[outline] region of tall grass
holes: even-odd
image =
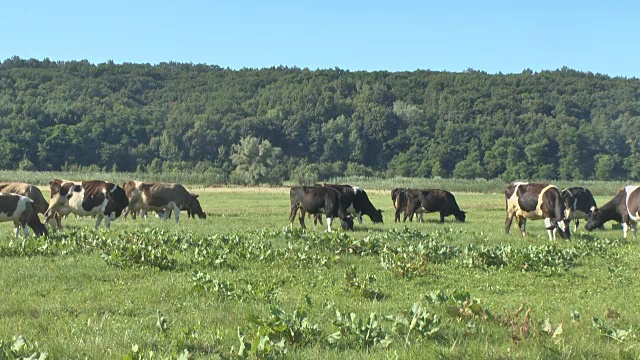
[[[162,173],[132,172],[114,172],[85,170],[73,171],[40,171],[0,170],[0,182],[13,181],[25,182],[37,185],[47,185],[51,180],[56,178],[76,181],[89,180],[104,180],[120,184],[129,180],[169,182],[181,183],[193,187],[205,187],[229,185],[225,174],[214,172],[166,172]],[[324,181],[329,183],[350,184],[359,186],[366,189],[383,190],[388,190],[399,187],[406,188],[437,188],[455,192],[494,194],[502,194],[508,183],[499,179],[479,179],[411,178],[404,177],[384,178],[357,176],[331,178]],[[561,188],[576,186],[585,186],[596,196],[612,196],[623,187],[634,183],[630,181],[600,181],[587,180],[583,181],[543,181],[555,184]],[[293,185],[292,181],[286,185]]]

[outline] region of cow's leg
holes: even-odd
[[[18,221],[14,221],[14,235],[17,239],[19,236],[20,223]]]
[[[514,216],[514,212],[510,211],[507,211],[507,213],[505,221],[505,233],[508,234],[509,234],[510,228],[511,227]]]
[[[293,224],[294,220],[297,210],[297,206],[291,206],[290,211],[289,221],[291,230],[293,230]]]
[[[395,214],[394,223],[396,223],[400,221],[400,210],[398,209],[396,209]]]
[[[174,216],[176,223],[178,223],[180,215],[180,209],[174,202],[173,206]]]
[[[444,223],[445,219],[445,215],[441,212],[440,213],[440,223]]]
[[[634,240],[637,240],[637,222],[633,221],[630,222],[632,228],[634,232]]]
[[[518,225],[521,231],[523,237],[526,237],[526,225],[527,219],[524,217],[517,217]]]
[[[108,230],[110,228],[110,224],[111,220],[110,216],[104,216],[105,226]]]
[[[97,230],[102,221],[104,216],[101,212],[100,214],[96,216],[95,230],[96,228]]]
[[[146,219],[148,214],[148,210],[143,208],[143,209],[140,210],[140,217]]]
[[[356,213],[358,220],[359,223],[362,224],[362,214],[363,213],[359,212],[357,213]]]
[[[579,219],[575,219],[574,226],[574,233],[578,231],[577,230],[579,225]]]
[[[29,234],[29,229],[27,225],[27,222],[26,221],[21,224],[23,231],[24,236],[27,237]]]
[[[554,241],[555,240],[555,236],[557,231],[556,226],[555,227],[551,218],[544,218],[545,227],[546,227],[550,241]]]
[[[625,222],[622,223],[623,231],[623,237],[626,238],[627,238],[629,229],[629,225]]]
[[[306,212],[304,208],[301,207],[300,210],[299,221],[303,229],[307,229],[306,228],[304,220]]]
[[[331,230],[332,218],[331,216],[327,216],[326,220],[327,222],[328,228],[328,232],[329,232],[333,231]]]

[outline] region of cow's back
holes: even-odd
[[[37,212],[43,214],[45,213],[49,205],[39,188],[31,184],[11,182],[12,183],[4,183],[0,184],[0,192],[5,193],[12,193],[28,197],[29,198],[34,201],[34,207]]]
[[[173,183],[142,183],[137,187],[140,191],[143,203],[149,207],[162,207],[167,205],[168,203],[173,202],[179,207],[186,203],[191,195],[181,184]]]

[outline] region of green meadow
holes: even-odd
[[[13,224],[0,223],[0,360],[26,357],[60,359],[290,358],[294,359],[565,358],[640,358],[638,277],[640,253],[636,239],[622,239],[622,231],[607,224],[605,230],[585,232],[584,220],[569,241],[549,242],[542,221],[528,222],[528,236],[523,238],[515,225],[509,235],[504,234],[504,196],[497,192],[453,191],[461,208],[467,212],[467,223],[455,222],[452,216],[440,225],[437,214],[425,214],[425,222],[396,223],[388,185],[366,187],[373,205],[384,210],[384,224],[374,224],[366,217],[353,231],[326,233],[326,226],[314,226],[312,219],[306,219],[307,232],[301,231],[297,218],[290,231],[288,188],[194,188],[208,217],[204,220],[187,218],[184,212],[179,223],[153,218],[112,222],[112,228],[93,230],[94,219],[68,217],[63,231],[52,231],[46,238],[13,239]],[[605,183],[595,200],[602,205],[611,198]]]

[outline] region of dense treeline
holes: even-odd
[[[398,72],[352,72],[339,69],[314,70],[282,67],[234,70],[212,66],[177,63],[145,64],[92,64],[86,61],[57,62],[14,57],[0,63],[0,169],[63,170],[85,167],[124,171],[190,171],[215,173],[235,183],[276,182],[289,178],[307,182],[339,175],[362,175],[521,179],[640,179],[640,81],[564,69],[535,73],[527,69],[520,74],[492,75],[472,70],[462,73],[428,71]]]

